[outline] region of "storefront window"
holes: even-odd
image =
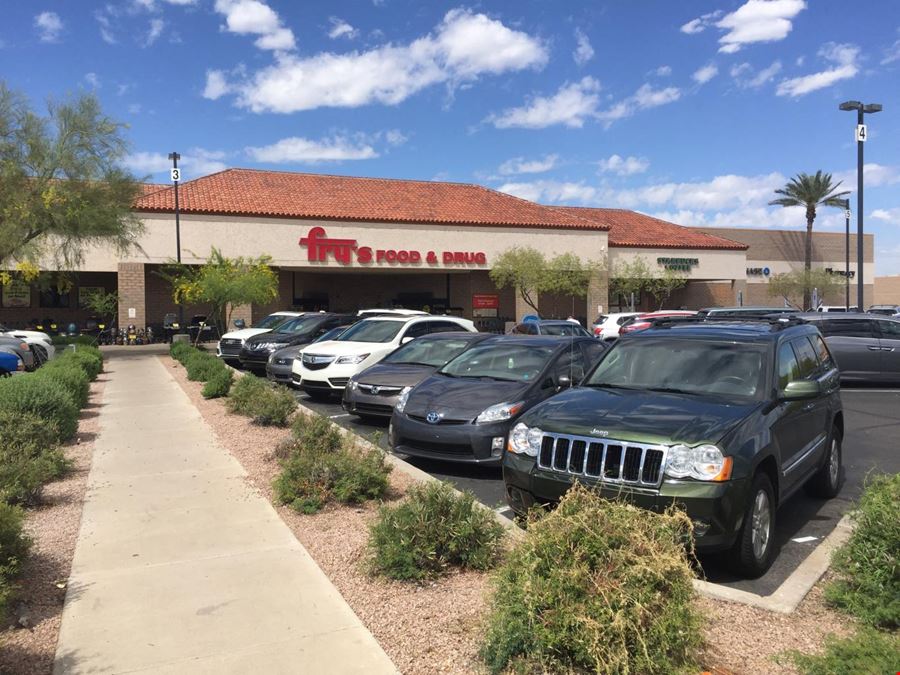
[[[57,288],[51,287],[52,288],[42,289],[39,294],[40,299],[39,306],[43,308],[66,308],[70,307],[71,291],[61,291]]]

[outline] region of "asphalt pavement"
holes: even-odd
[[[728,572],[721,556],[707,556],[699,561],[708,581],[764,596],[772,594],[781,584],[830,532],[858,498],[867,476],[873,471],[895,473],[900,471],[900,388],[862,388],[854,387],[841,390],[845,416],[844,461],[845,481],[839,497],[831,500],[816,499],[800,491],[784,504],[777,514],[776,537],[780,552],[772,567],[764,576],[755,580],[737,579]],[[450,482],[460,489],[470,491],[481,501],[509,518],[512,514],[506,506],[504,487],[500,468],[478,467],[401,456],[412,464],[438,478]],[[343,412],[338,398],[328,402],[314,401],[299,391],[296,396],[301,403],[388,450],[387,433],[388,422],[364,422],[357,417]]]

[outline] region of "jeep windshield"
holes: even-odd
[[[505,381],[525,382],[534,380],[546,366],[554,351],[553,347],[498,344],[476,346],[464,352],[438,371],[441,374],[452,377],[469,378],[484,378]]]
[[[753,343],[714,341],[706,339],[642,338],[620,342],[614,347],[584,382],[583,386],[686,394],[699,396],[738,397],[745,399],[761,400],[765,394],[767,354],[767,346]]]

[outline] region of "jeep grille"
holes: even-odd
[[[537,463],[540,468],[576,476],[583,476],[607,483],[631,485],[643,487],[660,487],[666,452],[665,446],[647,445],[615,440],[557,434],[544,432]]]

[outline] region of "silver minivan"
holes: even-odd
[[[816,314],[808,313],[802,317],[817,326],[822,334],[840,370],[842,381],[871,382],[900,382],[900,320],[871,314],[851,313]]]

